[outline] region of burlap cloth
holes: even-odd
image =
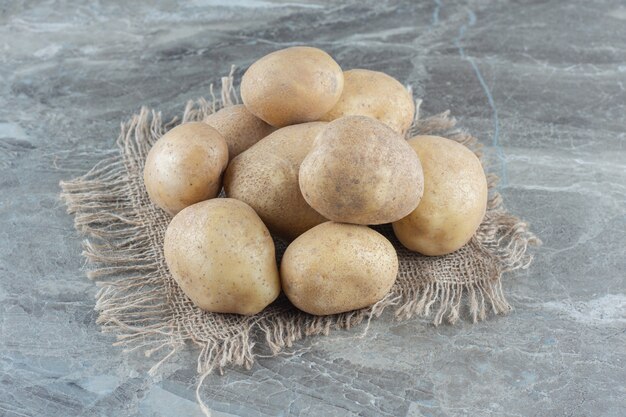
[[[105,332],[113,332],[118,336],[116,344],[131,350],[143,350],[147,356],[157,355],[151,372],[190,341],[199,346],[198,371],[204,374],[231,364],[250,368],[259,344],[265,344],[274,355],[305,336],[327,334],[333,329],[349,328],[382,313],[385,308],[391,307],[397,319],[404,320],[416,315],[431,317],[436,326],[446,321],[454,324],[462,315],[474,322],[485,318],[489,312],[496,314],[507,313],[511,308],[503,293],[501,279],[504,272],[528,267],[533,257],[527,253],[528,246],[539,242],[525,223],[504,210],[501,197],[494,189],[497,178],[489,174],[490,197],[485,218],[475,237],[464,247],[448,256],[426,257],[404,250],[387,225],[376,228],[391,240],[398,252],[400,267],[396,283],[387,297],[370,308],[331,316],[316,317],[297,310],[283,296],[258,315],[252,317],[203,312],[192,304],[169,274],[162,251],[164,233],[171,218],[151,203],[144,188],[142,174],[145,159],[150,148],[167,130],[180,122],[201,120],[221,107],[230,105],[237,100],[231,76],[222,78],[222,97],[209,101],[202,99],[187,104],[182,118],[164,124],[160,113],[144,108],[121,127],[121,133],[117,141],[119,153],[99,163],[85,175],[62,183],[62,196],[75,220],[76,229],[86,236],[83,253],[90,265],[88,275],[100,287],[95,308],[99,313],[97,321]],[[409,134],[439,134],[464,144],[480,154],[476,138],[455,128],[455,120],[446,113],[420,120],[418,115]],[[277,239],[277,251],[279,258],[287,245]]]

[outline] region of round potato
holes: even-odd
[[[228,163],[228,149],[225,140],[215,129],[208,125],[200,122],[193,122],[180,125],[172,129],[159,139],[150,150],[146,159],[144,169],[144,183],[151,201],[171,215],[175,214],[184,208],[197,202],[216,197],[221,188],[221,181],[222,175]]]
[[[403,136],[412,123],[415,115],[415,105],[412,95],[403,85],[394,78],[382,72],[360,69],[344,71],[344,87],[340,98],[336,105],[319,120],[330,121],[349,115],[360,115],[372,117],[384,123]]]
[[[417,155],[400,135],[379,121],[365,116],[347,116],[329,123],[316,139],[315,145],[300,166],[299,178],[300,188],[307,203],[323,216],[332,221],[360,224],[382,224],[398,220],[410,213],[418,204],[423,191],[422,169]]]
[[[174,217],[166,231],[164,242],[164,252],[166,263],[173,277],[187,296],[201,309],[212,312],[250,315],[258,313],[278,297],[280,290],[280,281],[276,264],[274,243],[267,229],[251,207],[237,200],[224,198],[219,198],[195,204],[184,209]]]
[[[307,231],[289,245],[282,259],[281,266],[281,277],[282,287],[289,300],[298,308],[313,315],[324,315],[340,313],[366,307],[380,300],[389,292],[395,281],[398,271],[398,259],[394,247],[384,236],[365,226],[326,222]]]
[[[269,134],[275,129],[248,111],[244,105],[240,104],[224,108],[206,117],[203,121],[213,127],[224,137],[228,147],[229,159],[231,160]]]
[[[482,221],[485,214],[488,196],[488,186],[482,165],[476,155],[466,147],[452,140],[434,136],[416,136],[408,141],[421,160],[424,177],[424,194],[418,207],[407,216],[393,224],[393,229],[400,242],[409,249],[425,255],[434,256],[448,254],[460,248],[468,242],[474,234]]]
[[[343,73],[338,64],[325,52],[319,49],[310,47],[292,47],[268,54],[251,65],[242,77],[240,89],[243,102],[249,111],[272,126],[279,127],[317,120],[326,113],[337,103],[343,88]]]
[[[301,194],[298,181],[298,172],[302,161],[313,146],[314,140],[327,124],[322,122],[312,122],[282,128],[271,134],[231,161],[224,177],[224,186],[227,196],[246,202],[257,212],[271,232],[288,239],[292,239],[309,229],[327,220],[308,205]]]

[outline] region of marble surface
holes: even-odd
[[[115,337],[99,332],[93,309],[96,287],[84,277],[80,241],[58,198],[58,181],[81,174],[111,151],[120,123],[146,103],[172,115],[181,111],[186,100],[203,95],[233,63],[244,69],[253,59],[275,49],[303,43],[325,48],[344,66],[384,70],[413,86],[428,114],[448,109],[487,145],[491,169],[502,176],[500,189],[510,210],[527,219],[544,242],[532,269],[506,276],[505,289],[516,311],[480,324],[433,327],[421,319],[398,323],[385,318],[372,323],[366,335],[361,328],[303,342],[278,359],[261,358],[251,371],[235,369],[208,378],[201,392],[214,416],[624,416],[626,405],[626,7],[622,1],[364,1],[292,0],[66,1],[2,0],[0,14],[0,416],[202,416],[194,397],[196,372],[193,351],[168,362],[155,378],[146,374],[152,362],[139,354],[126,355],[111,345]]]

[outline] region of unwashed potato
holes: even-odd
[[[224,186],[227,196],[246,202],[254,209],[272,232],[285,238],[292,239],[309,229],[327,220],[308,205],[301,194],[298,181],[298,172],[302,161],[313,146],[314,140],[327,124],[323,122],[312,122],[282,128],[266,137],[232,160],[224,176]]]
[[[388,293],[395,281],[398,270],[398,259],[394,247],[384,236],[365,226],[326,222],[307,231],[289,245],[282,259],[281,266],[281,277],[282,287],[289,300],[298,308],[313,315],[324,315],[340,313],[366,307],[379,301]]]
[[[452,140],[435,136],[416,136],[408,141],[421,160],[424,176],[424,194],[418,207],[406,217],[392,224],[393,229],[400,242],[409,249],[430,256],[442,255],[450,253],[460,248],[468,242],[474,234],[482,221],[485,214],[488,195],[488,186],[482,165],[476,155],[466,147]]]
[[[381,122],[365,116],[347,116],[329,123],[316,139],[315,145],[300,166],[299,181],[302,194],[309,205],[326,218],[333,221],[360,224],[382,224],[398,220],[410,213],[418,204],[423,191],[422,169],[418,157],[403,137]]]
[[[224,137],[228,146],[229,159],[231,160],[269,134],[275,129],[248,111],[244,105],[240,104],[226,107],[206,117],[203,121],[213,127]]]
[[[195,204],[184,209],[174,217],[167,229],[164,241],[164,254],[167,265],[173,277],[187,296],[201,309],[212,312],[250,315],[258,313],[278,297],[280,290],[280,281],[276,264],[274,243],[267,229],[251,207],[237,200],[224,198],[219,198]]]
[[[372,117],[384,123],[400,134],[404,134],[411,125],[415,114],[415,105],[412,95],[401,83],[394,78],[382,72],[360,69],[344,71],[344,87],[340,98],[336,105],[319,120],[331,121],[347,115],[360,115]]]
[[[216,197],[221,188],[221,181],[222,175],[228,163],[228,148],[224,139],[217,130],[204,123],[198,122],[193,122],[180,125],[172,129],[159,139],[150,150],[145,162],[144,173],[144,181],[147,191],[152,202],[173,216],[184,208],[197,202]]]
[[[337,103],[343,88],[343,73],[338,64],[325,52],[319,49],[310,47],[292,47],[268,54],[251,65],[242,78],[240,91],[244,103],[249,111],[272,126],[279,127],[317,120],[326,113]]]

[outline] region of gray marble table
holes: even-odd
[[[215,416],[618,416],[626,415],[626,4],[622,1],[392,1],[210,0],[146,2],[127,1],[1,1],[0,14],[0,416],[202,416],[194,397],[196,375],[193,351],[169,362],[155,378],[146,373],[152,363],[140,355],[126,355],[111,345],[115,337],[99,332],[93,309],[96,287],[84,277],[81,243],[58,197],[58,181],[81,174],[111,151],[120,123],[146,103],[171,116],[180,112],[186,100],[207,94],[209,85],[234,64],[242,68],[268,51],[303,43],[321,47],[333,54],[342,66],[383,70],[410,84],[424,100],[423,111],[430,114],[450,109],[487,147],[492,170],[502,176],[500,189],[510,210],[527,219],[544,242],[531,269],[506,277],[505,288],[515,312],[480,323],[434,328],[422,319],[399,323],[386,319],[373,322],[367,334],[356,340],[362,328],[304,341],[279,359],[261,358],[251,371],[236,369],[208,378],[202,394]]]

